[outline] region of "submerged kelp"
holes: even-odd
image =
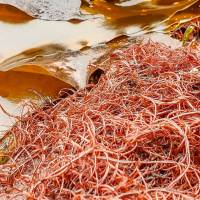
[[[200,199],[199,133],[200,123],[200,67],[200,56],[194,52],[197,51],[188,47],[173,50],[164,45],[150,42],[138,42],[126,48],[117,50],[113,53],[97,67],[105,72],[96,85],[90,84],[84,89],[78,91],[68,97],[48,106],[39,108],[34,112],[25,116],[9,131],[16,139],[16,149],[7,155],[11,159],[4,165],[0,166],[0,189],[1,197],[5,199],[143,199]]]

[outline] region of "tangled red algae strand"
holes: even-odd
[[[99,67],[105,70],[105,74],[100,79],[97,85],[89,85],[84,89],[79,91],[55,104],[45,108],[40,108],[35,112],[25,117],[12,128],[11,132],[16,137],[17,147],[10,156],[10,160],[7,164],[0,166],[0,191],[2,199],[106,199],[194,199],[200,199],[200,60],[200,56],[188,48],[173,50],[163,45],[151,42],[134,43],[125,49],[116,51],[106,60]]]

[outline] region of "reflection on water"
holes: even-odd
[[[181,21],[185,20],[184,21],[189,19],[194,18],[198,16],[200,16],[200,1],[197,1],[196,3],[186,9],[178,11],[179,12],[175,13],[177,14],[171,17],[169,22],[168,23],[168,24],[172,23],[170,24]]]
[[[118,35],[116,30],[112,30],[105,27],[103,19],[87,20],[82,22],[78,24],[73,24],[69,22],[65,22],[61,21],[58,22],[54,21],[44,21],[36,19],[38,20],[33,20],[27,23],[21,24],[9,24],[4,22],[0,22],[0,43],[1,45],[0,54],[3,59],[13,56],[23,51],[43,45],[52,44],[59,44],[63,46],[67,49],[74,50],[78,50],[86,44],[90,46],[96,45],[112,39]],[[85,40],[85,43],[81,42]]]
[[[17,100],[22,97],[25,98],[32,96],[30,97],[35,97],[35,99],[38,95],[45,96],[56,97],[61,89],[70,86],[65,83],[53,77],[40,74],[26,72],[18,71],[9,71],[7,72],[0,72],[0,93],[2,97],[14,100]],[[48,86],[48,91],[47,89]]]
[[[155,23],[161,22],[165,20],[174,15],[177,11],[184,10],[195,4],[199,0],[189,0],[185,1],[181,0],[177,1],[171,0],[167,1],[155,0],[131,1],[122,1],[122,3],[113,3],[113,1],[94,0],[90,7],[85,6],[84,8],[90,13],[97,14],[102,14],[106,17],[107,21],[106,23],[115,28],[120,28],[133,25],[133,24],[137,24],[141,27],[146,27],[144,26],[150,27],[155,26]]]
[[[79,20],[75,19],[68,21],[44,21],[31,17],[23,12],[11,6],[0,4],[0,97],[0,103],[9,107],[9,111],[15,112],[13,100],[25,99],[28,97],[35,98],[37,93],[43,96],[47,96],[56,97],[60,89],[67,87],[72,87],[79,88],[84,87],[88,79],[87,65],[97,60],[103,55],[124,44],[124,40],[113,39],[123,35],[127,35],[131,36],[138,35],[154,30],[165,30],[167,26],[181,19],[187,19],[198,16],[200,12],[200,1],[194,0],[111,0],[83,0],[81,9],[82,13],[93,16],[85,20]],[[168,41],[161,36],[152,35],[152,38],[161,41]],[[0,117],[0,125],[9,119]],[[1,117],[6,115],[0,111]],[[8,99],[12,100],[12,103],[8,101]]]
[[[0,62],[5,59],[20,53],[20,52],[43,45],[52,44],[58,44],[63,46],[65,50],[78,50],[85,46],[93,46],[100,43],[104,43],[122,34],[127,34],[142,33],[150,29],[149,27],[155,28],[156,24],[161,29],[165,29],[166,26],[178,19],[183,18],[190,18],[198,15],[200,10],[199,5],[199,1],[194,0],[180,1],[167,1],[153,0],[134,1],[134,5],[130,6],[124,6],[125,3],[133,3],[133,1],[116,1],[112,1],[94,0],[89,7],[88,4],[83,4],[82,9],[92,13],[105,14],[106,20],[102,17],[98,16],[99,18],[82,21],[83,22],[74,23],[62,21],[48,21],[36,20],[26,21],[31,19],[26,15],[22,15],[21,11],[17,11],[11,7],[3,5],[0,6],[0,42],[1,46],[0,53]],[[12,24],[21,20],[27,23],[16,24]],[[161,21],[166,20],[170,16],[172,17],[167,21],[161,24]],[[178,14],[171,16],[175,11]],[[8,21],[13,23],[7,23]]]

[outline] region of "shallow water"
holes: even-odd
[[[71,11],[62,16],[63,21],[47,21],[39,19],[57,20],[62,15],[57,15],[59,9],[63,9],[62,6],[52,10],[52,13],[44,11],[42,15],[32,14],[23,6],[17,5],[18,8],[13,7],[13,1],[0,0],[0,2],[6,2],[12,4],[11,5],[1,4],[0,5],[0,42],[1,46],[0,51],[0,103],[5,106],[9,107],[9,111],[17,114],[15,107],[23,100],[29,98],[39,99],[41,96],[55,98],[58,96],[59,90],[66,87],[83,88],[86,84],[90,73],[87,69],[88,64],[98,60],[98,58],[105,54],[122,45],[121,35],[132,37],[150,32],[164,32],[169,25],[181,20],[186,20],[198,16],[200,12],[200,1],[194,0],[180,0],[176,1],[172,0],[165,1],[161,0],[103,0],[83,1],[81,8],[78,0]],[[0,110],[0,124],[7,122],[10,126],[10,119],[9,121]],[[167,42],[166,38],[163,39],[163,34],[151,36],[154,40]],[[40,12],[36,10],[33,12]]]

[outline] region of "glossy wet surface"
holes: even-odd
[[[131,37],[144,34],[151,31],[158,32],[164,32],[169,25],[182,20],[186,20],[198,16],[200,12],[200,1],[194,0],[181,0],[177,1],[171,0],[166,1],[160,0],[98,0],[88,1],[84,0],[81,7],[80,1],[73,1],[69,0],[73,5],[69,13],[65,15],[58,15],[58,10],[64,8],[59,6],[55,9],[47,9],[48,13],[44,10],[43,14],[38,14],[39,10],[34,10],[34,14],[30,14],[28,5],[20,7],[19,3],[16,9],[13,5],[17,2],[12,1],[0,0],[1,3],[10,3],[10,5],[0,4],[0,85],[0,102],[4,107],[9,107],[9,112],[20,114],[15,109],[18,104],[25,99],[35,99],[48,96],[55,99],[61,89],[67,87],[81,88],[86,85],[90,72],[87,71],[88,64],[97,61],[99,57],[119,46],[123,45],[120,36],[125,35]],[[6,118],[4,113],[0,110],[0,125],[5,123],[10,124],[10,120]],[[161,34],[152,37],[156,40],[166,41]],[[50,20],[57,20],[61,16],[63,21],[50,21],[42,20],[39,18],[44,18]]]

